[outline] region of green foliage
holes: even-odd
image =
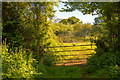
[[[102,48],[101,49],[99,48],[96,53],[97,54],[95,54],[88,59],[87,64],[88,64],[87,67],[87,72],[90,72],[90,74],[89,78],[119,78],[120,74],[119,76],[120,72],[120,69],[118,65],[119,65],[119,59],[120,61],[119,56],[119,52],[118,51],[114,52],[113,51],[109,52],[104,52]]]
[[[42,49],[45,49],[42,47],[46,46],[44,47],[51,45],[54,40],[53,41],[54,35],[52,28],[51,30],[52,25],[51,27],[52,22],[51,21],[53,16],[54,18],[54,14],[53,5],[55,5],[55,3],[51,2],[40,2],[38,3],[28,3],[26,8],[24,9],[26,10],[22,10],[26,13],[26,16],[23,12],[22,14],[24,15],[21,15],[21,19],[23,22],[22,24],[25,26],[24,29],[23,35],[25,39],[25,41],[29,47],[35,44],[36,44],[36,49],[38,52],[41,45]],[[50,20],[48,21],[47,19],[49,18]],[[49,45],[47,44],[50,43]]]
[[[111,78],[109,74],[111,72],[106,69],[98,69],[100,70],[96,70],[94,73],[90,74],[89,78]]]
[[[98,37],[99,35],[100,33],[101,35],[100,29],[101,29],[98,24],[97,26],[94,25],[93,27],[90,23],[84,24],[81,22],[78,23],[74,24],[69,24],[65,25],[67,24],[58,23],[54,23],[54,27],[53,30],[56,35],[57,36],[61,39],[59,39],[60,42],[72,42],[76,41],[77,42],[81,42],[85,41],[85,40],[88,36],[90,39],[91,35],[93,37]],[[61,40],[62,38],[62,41]]]
[[[75,24],[79,23],[80,20],[74,16],[73,16],[69,18],[68,17],[68,22],[71,24]]]
[[[117,64],[116,66],[110,67],[109,72],[110,70],[109,74],[111,78],[116,78],[120,79],[120,66],[119,68]]]
[[[114,78],[119,79],[120,77],[120,67],[119,69],[118,65],[112,67],[110,66],[107,68],[105,68],[99,69],[94,72],[90,74],[89,78]]]
[[[120,76],[120,67],[119,69],[120,63],[120,47],[119,49],[120,43],[120,37],[119,12],[119,3],[113,3],[115,2],[108,3],[88,2],[84,3],[78,2],[79,3],[68,2],[64,2],[67,7],[67,9],[62,10],[65,11],[73,11],[77,9],[77,10],[82,11],[83,14],[100,14],[98,18],[95,19],[95,24],[100,24],[92,26],[91,24],[87,23],[88,24],[83,24],[79,19],[75,17],[71,17],[67,19],[63,19],[59,22],[63,22],[61,23],[52,23],[53,18],[55,12],[53,6],[58,4],[57,3],[49,2],[35,2],[37,3],[29,2],[25,3],[21,2],[19,3],[13,2],[4,2],[3,5],[2,9],[3,15],[3,28],[2,26],[3,34],[3,42],[7,37],[7,45],[3,43],[2,56],[3,64],[2,62],[3,75],[2,73],[3,78],[9,77],[10,78],[44,78],[53,77],[54,74],[56,78],[61,78],[63,77],[68,78],[73,77],[73,78],[77,77],[81,77],[82,72],[82,69],[77,67],[60,67],[54,68],[50,66],[56,59],[62,59],[63,57],[56,58],[55,55],[60,55],[59,53],[54,52],[53,54],[52,51],[57,51],[55,50],[61,51],[71,49],[71,48],[60,48],[50,49],[45,47],[49,47],[60,46],[64,44],[57,44],[60,42],[69,42],[80,41],[80,39],[89,39],[91,35],[94,38],[98,38],[96,42],[97,47],[96,54],[89,59],[88,60],[88,64],[87,68],[88,72],[95,72],[94,76],[92,75],[91,77],[100,77],[106,74],[104,77],[110,77],[115,78]],[[79,48],[73,47],[73,49],[85,49],[89,47],[83,47]],[[63,58],[70,59],[68,58],[76,59],[76,57],[65,57]],[[61,55],[63,54],[64,54],[68,55],[69,53],[63,52]],[[26,48],[30,50],[26,52]],[[89,53],[93,51],[88,51],[90,52],[86,52],[84,53]],[[74,54],[72,53],[70,51],[70,54]],[[20,46],[25,46],[23,47],[25,48],[21,47]],[[75,45],[77,44],[73,44],[71,45]],[[45,65],[41,64],[44,63]]]
[[[4,43],[2,50],[3,51],[2,56],[3,63],[2,65],[2,69],[3,73],[2,74],[3,78],[7,78],[5,77],[12,78],[72,78],[70,77],[75,78],[81,78],[83,73],[82,74],[83,70],[81,68],[75,67],[74,66],[68,67],[62,66],[64,67],[62,67],[46,66],[42,64],[39,61],[39,63],[34,59],[32,58],[32,54],[31,52],[29,53],[25,51],[22,47],[20,48],[18,49],[20,50],[15,50],[15,52],[11,51],[9,53],[7,47],[9,47],[5,44]],[[28,54],[30,55],[25,55]]]
[[[91,30],[90,31],[90,36],[97,37],[102,35],[102,26],[98,25],[93,25]]]
[[[79,23],[80,20],[74,16],[71,17],[67,18],[69,19],[63,19],[60,21],[59,22],[67,25],[68,24],[75,24]]]
[[[76,35],[75,36],[83,37],[86,36],[90,36],[92,27],[93,26],[89,23],[85,24],[80,25],[82,24],[76,25],[77,30],[76,31]],[[78,35],[78,33],[79,33],[79,34]]]
[[[33,78],[46,78],[48,75],[48,71],[46,70],[46,66],[43,64],[39,62],[37,64],[33,64],[34,68],[35,66],[36,72],[37,73],[33,74]]]
[[[68,20],[67,19],[63,19],[59,22],[67,25],[68,24]]]
[[[94,56],[93,56],[89,59],[88,60],[87,65],[88,63],[87,70],[87,71],[91,73],[90,79],[91,78],[102,78],[100,77],[105,78],[119,78],[120,74],[119,76],[120,72],[120,69],[118,65],[119,59],[119,54],[117,50],[115,53],[110,52],[112,53],[108,52],[103,54],[102,53],[102,51],[100,51],[98,55],[98,51]],[[99,55],[101,52],[102,55]]]
[[[9,2],[5,2],[4,4],[3,2],[3,8],[2,10],[3,14],[3,18],[2,18],[4,22],[3,23],[3,42],[7,37],[7,44],[9,44],[9,50],[12,49],[12,51],[15,51],[15,47],[24,46],[24,48],[26,48],[36,53],[37,53],[37,59],[43,58],[43,56],[42,56],[44,52],[45,47],[47,47],[56,44],[57,40],[56,36],[53,31],[51,24],[52,24],[52,17],[54,17],[55,10],[54,12],[53,7],[55,4],[57,7],[57,3],[51,2],[40,2],[36,3],[30,2],[24,3],[22,2],[18,3],[12,2],[14,3]],[[33,48],[34,45],[34,50]]]
[[[13,38],[19,37],[17,36],[20,35],[22,33],[23,25],[21,25],[20,17],[20,13],[19,12],[21,11],[20,6],[22,7],[21,8],[25,7],[23,6],[20,5],[22,5],[23,4],[17,3],[4,2],[4,3],[1,5],[5,7],[2,7],[3,16],[2,19],[3,22],[2,27],[3,37],[2,38],[4,42],[5,38],[9,38],[7,39],[7,43],[14,43],[12,42],[16,39],[13,40]]]
[[[53,54],[55,53],[49,53],[51,52],[44,54],[44,64],[47,66],[53,65],[54,63],[55,56],[54,58]]]
[[[98,23],[102,25],[104,30],[106,31],[104,32],[108,34],[105,35],[105,34],[102,35],[110,41],[106,42],[111,46],[110,47],[114,46],[109,44],[113,43],[111,42],[115,42],[115,46],[117,46],[116,49],[119,49],[118,45],[119,46],[120,46],[120,42],[119,40],[120,36],[117,36],[120,34],[119,21],[120,17],[119,19],[119,13],[120,13],[118,5],[120,5],[120,3],[118,2],[109,2],[105,3],[93,2],[88,2],[80,3],[82,2],[77,3],[73,2],[64,2],[67,9],[64,9],[62,10],[67,12],[76,10],[76,9],[80,11],[84,14],[92,14],[90,13],[97,15],[95,14],[100,14],[98,19],[97,17],[96,19],[97,23],[96,21],[97,25]],[[67,7],[69,5],[71,7]],[[107,37],[104,36],[108,35],[107,36]]]
[[[46,66],[39,62],[34,59],[33,58],[32,54],[34,53],[30,52],[26,52],[24,48],[20,47],[18,51],[16,48],[15,52],[11,51],[8,52],[8,48],[7,48],[8,46],[4,43],[3,42],[2,55],[2,74],[3,78],[8,78],[6,77],[11,78],[72,78],[70,77],[75,78],[81,78],[83,73],[82,74],[83,70],[82,69],[75,66],[68,67],[62,66],[62,67]],[[28,54],[30,55],[25,55]]]
[[[54,32],[54,33],[59,39],[58,38],[59,42],[64,42],[62,41],[67,42],[71,41],[71,37],[73,32],[73,25],[67,25],[60,23],[54,23],[53,26],[53,28],[52,28]]]
[[[27,54],[25,50],[21,47],[20,48],[18,51],[16,47],[16,49],[15,52],[11,51],[8,52],[8,47],[7,49],[8,45],[7,47],[6,43],[3,43],[2,50],[2,74],[3,78],[7,78],[5,77],[12,78],[28,78],[33,77],[33,74],[36,74],[36,70],[34,66],[33,68],[33,63],[35,64],[37,63],[35,59],[32,58],[32,53],[28,54],[30,55],[25,55]]]
[[[93,72],[96,70],[108,67],[109,66],[115,66],[118,60],[116,59],[118,59],[116,55],[117,54],[111,53],[111,55],[108,51],[108,53],[104,53],[103,55],[98,55],[97,53],[93,55],[89,60],[88,58],[88,71]]]

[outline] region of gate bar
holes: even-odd
[[[85,50],[72,50],[60,51],[48,51],[51,52],[67,52],[78,51],[83,51],[92,50],[96,50],[94,49],[87,49]]]
[[[52,48],[63,47],[70,47],[81,46],[91,46],[91,44],[90,44],[88,45],[79,45],[67,46],[61,46],[49,47],[44,47],[47,48]],[[96,45],[94,44],[92,44],[92,45]]]

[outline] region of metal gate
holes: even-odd
[[[64,66],[71,65],[77,65],[86,63],[87,60],[90,56],[94,54],[95,53],[90,53],[90,51],[94,51],[95,48],[92,47],[96,45],[95,44],[91,44],[93,43],[85,45],[80,45],[66,46],[59,46],[51,47],[47,47],[47,49],[51,48],[55,49],[53,48],[66,48],[70,47],[68,48],[79,47],[84,47],[88,46],[91,48],[87,49],[78,50],[72,49],[74,50],[64,50],[60,51],[54,50],[56,51],[50,51],[46,53],[49,53],[49,56],[48,59],[49,57],[53,59],[51,60],[54,64],[55,65],[66,65]],[[59,54],[63,53],[62,54],[62,55]]]

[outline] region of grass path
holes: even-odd
[[[87,64],[86,65],[87,60],[84,62],[78,62],[74,63],[74,62],[69,63],[65,63],[58,65],[55,66],[63,66],[63,65],[67,67],[68,66],[78,66],[78,67],[83,69],[84,73],[83,73],[81,78],[89,78],[89,73],[86,72],[86,68]]]
[[[82,71],[85,71],[85,72],[82,76],[82,78],[88,78],[89,73],[86,73],[86,69],[86,64],[82,64],[80,67],[84,70]]]
[[[77,65],[72,63],[70,65],[68,64],[64,65],[67,67],[68,66],[77,66],[83,70],[82,77],[80,78],[89,78],[89,76],[90,74],[86,72],[86,65],[87,67],[86,63],[78,64]],[[75,72],[74,74],[76,74]]]

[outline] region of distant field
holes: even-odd
[[[72,63],[77,64],[78,62],[80,63],[84,62],[82,63],[85,63],[87,59],[85,58],[89,58],[91,55],[89,54],[95,54],[95,51],[93,50],[87,50],[85,49],[94,49],[97,47],[93,44],[95,43],[93,43],[92,47],[90,42],[84,43],[86,42],[82,43],[59,43],[60,46],[65,46],[63,47],[57,47],[52,49],[53,52],[50,52],[54,55],[52,55],[54,58],[54,63],[57,65],[63,65],[67,64],[65,65]],[[76,50],[86,50],[86,51],[75,51]],[[88,46],[78,46],[80,45],[90,45]],[[54,52],[54,51],[58,51],[59,52]],[[65,47],[68,46],[70,47]],[[74,50],[74,51],[70,51],[73,50]],[[64,52],[65,51],[67,52]]]

